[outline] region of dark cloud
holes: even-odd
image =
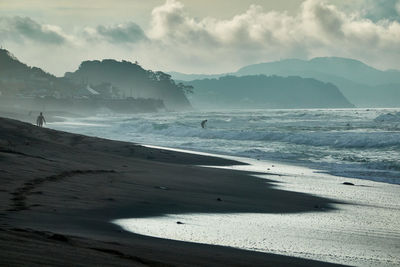
[[[139,25],[132,22],[111,26],[105,26],[101,25],[96,28],[96,34],[104,38],[108,41],[114,43],[135,43],[147,39],[146,35]]]
[[[316,4],[310,1],[310,5],[312,10],[308,12],[312,12],[315,20],[315,23],[321,28],[324,33],[340,38],[344,37],[344,34],[342,30],[343,24],[345,24],[345,19],[344,15],[340,12],[338,12],[334,6],[318,4]]]
[[[7,39],[11,39],[19,41],[23,41],[24,39],[31,40],[36,42],[52,44],[62,44],[67,42],[66,38],[59,27],[48,25],[42,25],[38,23],[30,18],[26,17],[0,17],[0,36],[3,40]]]

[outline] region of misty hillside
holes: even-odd
[[[258,75],[240,77],[232,76],[226,76],[215,79],[204,79],[185,82],[185,84],[194,86],[194,93],[191,97],[191,101],[194,106],[200,108],[299,108],[348,108],[353,106],[333,84],[325,83],[312,79],[306,79],[299,77],[285,77]]]
[[[119,61],[108,59],[100,61],[86,61],[82,62],[78,70],[74,72],[65,73],[65,77],[77,83],[87,83],[95,85],[105,83],[111,83],[121,90],[126,97],[130,96],[138,98],[151,98],[163,100],[168,109],[177,110],[191,109],[191,106],[185,95],[185,87],[181,84],[176,84],[171,78],[171,76],[162,72],[155,72],[143,69],[140,65],[126,61]]]
[[[173,72],[168,72],[174,80],[181,81],[188,81],[206,79],[212,79],[221,77],[229,75],[235,75],[232,73],[214,74],[188,74],[177,72],[171,71]]]
[[[8,51],[4,49],[0,49],[0,95],[7,96],[36,96],[43,95],[54,96],[54,95],[62,97],[71,96],[73,92],[74,88],[73,84],[62,78],[58,78],[36,67],[30,67],[20,61]]]
[[[56,77],[36,67],[30,67],[19,61],[16,57],[6,50],[0,48],[0,113],[11,114],[8,112],[29,112],[30,115],[34,111],[55,112],[80,114],[92,114],[97,111],[106,109],[116,112],[126,113],[149,112],[155,112],[166,108],[161,100],[155,99],[144,99],[124,98],[120,97],[119,89],[110,84],[104,83],[96,85],[84,84],[77,84],[68,79]]]
[[[312,78],[335,84],[348,99],[357,106],[362,107],[400,107],[400,71],[382,71],[371,67],[359,61],[350,59],[333,57],[331,58],[315,58],[309,61],[293,59],[284,60],[276,62],[265,63],[250,65],[242,68],[234,74],[239,76],[246,75],[254,75],[258,74],[288,76],[294,75],[308,78]]]
[[[244,67],[238,70],[236,74],[245,75],[249,75],[257,73],[262,74],[274,72],[286,72],[290,73],[301,72],[320,74],[324,73],[343,78],[356,82],[373,86],[376,85],[390,83],[400,83],[400,71],[391,70],[389,71],[382,71],[369,66],[359,61],[353,59],[333,57],[323,57],[319,58],[314,58],[308,61],[296,59],[289,59],[275,62],[255,64]]]
[[[318,80],[336,85],[346,98],[358,107],[400,107],[400,71],[394,70],[382,71],[371,67],[359,61],[345,58],[328,57],[316,58],[308,61],[295,59],[289,59],[280,61],[256,64],[246,66],[233,73],[225,74],[215,74],[211,75],[203,74],[187,74],[175,72],[170,72],[174,79],[178,80],[187,81],[210,78],[216,78],[228,75],[242,76],[264,74],[264,75],[293,76],[299,76],[305,78],[313,78]]]

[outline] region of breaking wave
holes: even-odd
[[[370,109],[365,110],[357,109],[335,110],[322,109],[320,110],[266,110],[244,111],[168,113],[127,115],[104,114],[96,117],[74,119],[70,118],[58,124],[54,124],[53,128],[118,140],[221,154],[240,156],[260,159],[286,161],[296,164],[302,164],[339,175],[400,184],[400,110],[392,110]],[[208,119],[205,130],[200,125],[200,121]]]
[[[378,148],[393,147],[400,148],[400,132],[383,131],[365,132],[348,131],[350,132],[331,131],[327,132],[323,131],[296,132],[294,128],[292,132],[286,131],[251,130],[249,129],[240,130],[236,129],[217,129],[213,128],[203,129],[197,126],[189,125],[185,125],[181,123],[157,123],[139,120],[134,123],[124,123],[119,126],[119,130],[122,132],[157,135],[175,137],[184,137],[208,139],[219,139],[235,141],[244,141],[283,142],[301,145],[318,146],[325,146],[337,148]]]

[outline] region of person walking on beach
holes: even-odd
[[[208,120],[203,120],[201,123],[201,127],[204,128],[205,128],[205,125]]]
[[[38,125],[36,126],[43,127],[43,123],[46,123],[46,121],[41,111],[40,114],[37,118],[36,124]]]

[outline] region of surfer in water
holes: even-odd
[[[205,125],[208,120],[203,120],[201,123],[201,127],[204,128],[205,128]]]

